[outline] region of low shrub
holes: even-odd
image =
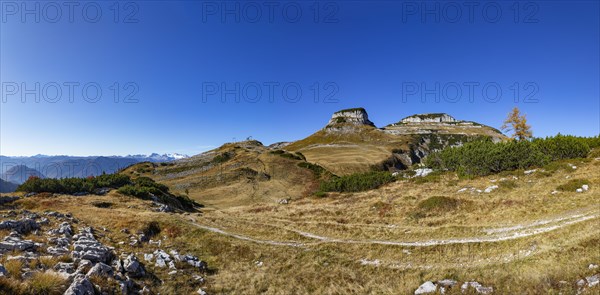
[[[296,165],[299,167],[311,170],[317,178],[329,177],[333,176],[333,174],[321,166],[319,165],[308,162],[301,162]]]
[[[211,162],[213,164],[221,164],[228,161],[232,158],[233,158],[234,154],[230,152],[224,152],[226,153],[222,153],[214,157]]]
[[[595,148],[593,149],[592,149],[588,156],[588,157],[593,158],[600,158],[600,148]]]
[[[148,237],[152,237],[160,233],[161,232],[161,228],[158,222],[154,221],[152,221],[148,223],[144,225],[145,226],[141,229],[142,233]]]
[[[438,170],[456,171],[460,175],[483,176],[500,172],[544,166],[553,161],[586,157],[590,151],[590,145],[597,145],[598,137],[588,138],[559,135],[553,137],[539,138],[529,141],[510,141],[494,143],[491,139],[486,139],[469,142],[461,146],[446,148],[441,151],[430,154],[424,161],[428,167]]]
[[[109,202],[105,202],[99,201],[97,202],[92,202],[92,205],[98,208],[111,208],[113,205],[113,203]]]
[[[571,166],[566,163],[562,161],[553,161],[544,166],[543,167],[543,168],[545,171],[553,173],[560,170],[572,170]]]
[[[365,173],[359,173],[338,177],[333,177],[329,180],[320,182],[320,191],[327,192],[356,192],[369,190],[378,188],[382,185],[395,181],[395,178],[388,172],[369,172]]]
[[[40,193],[42,192],[53,193],[72,194],[81,192],[92,193],[97,189],[102,188],[119,188],[132,182],[128,176],[119,174],[104,174],[96,177],[78,178],[72,178],[54,179],[48,178],[44,179],[37,177],[31,177],[17,188],[17,191],[28,192],[35,192]]]
[[[122,194],[142,199],[153,199],[159,202],[170,206],[170,207],[186,211],[193,211],[199,207],[203,207],[202,205],[194,201],[187,196],[170,194],[168,186],[156,182],[150,178],[146,177],[138,177],[132,184],[126,185],[118,189],[118,192]]]
[[[300,153],[295,153],[295,154],[282,150],[273,150],[275,151],[270,151],[270,154],[278,155],[282,157],[294,160],[305,160],[305,157]]]
[[[298,152],[294,153],[302,159],[302,160],[306,161],[306,157],[300,152]]]
[[[574,179],[570,180],[566,183],[558,186],[556,190],[563,191],[573,192],[580,188],[584,185],[588,185],[590,184],[589,180],[585,179]]]
[[[590,151],[588,143],[593,141],[578,137],[572,136],[566,136],[559,134],[553,137],[547,137],[543,139],[539,138],[533,140],[532,142],[534,146],[551,160],[554,161],[564,159],[583,158],[587,156]]]
[[[327,193],[322,191],[318,191],[314,193],[315,196],[321,198],[327,197]]]

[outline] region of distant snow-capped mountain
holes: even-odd
[[[136,163],[143,162],[168,162],[188,158],[187,155],[172,153],[162,154],[155,153],[148,155],[106,156],[68,156],[62,155],[58,156],[38,155],[26,157],[9,157],[0,155],[0,176],[3,180],[18,184],[23,183],[31,175],[49,178],[81,177],[96,176],[105,173],[114,173]]]
[[[153,153],[149,155],[129,155],[124,157],[126,158],[130,158],[139,159],[143,161],[159,162],[163,162],[177,160],[187,158],[189,158],[189,156],[183,154],[173,153],[162,154],[162,155],[157,153]]]

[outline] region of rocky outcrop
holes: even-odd
[[[47,212],[42,215],[25,210],[1,211],[0,218],[11,218],[0,222],[7,229],[11,229],[12,233],[0,238],[0,258],[7,263],[17,259],[22,265],[18,275],[12,274],[0,263],[0,277],[9,275],[15,282],[26,281],[38,272],[50,272],[64,279],[67,289],[64,294],[71,295],[114,294],[118,288],[118,294],[155,294],[147,284],[147,278],[161,282],[165,280],[157,277],[154,268],[147,269],[134,253],[119,253],[114,248],[102,243],[99,237],[103,237],[102,241],[112,241],[106,235],[109,231],[103,228],[105,234],[95,233],[92,227],[78,227],[78,234],[74,235],[74,227],[80,223],[69,214],[54,212]],[[153,254],[145,254],[144,258],[151,261],[155,257],[158,264],[168,268],[169,275],[189,275],[195,284],[204,284],[204,279],[197,273],[207,271],[207,264],[197,257],[190,255],[180,255],[177,250],[171,249],[168,253],[160,249]],[[35,241],[27,240],[17,231],[30,232],[34,228]],[[52,256],[69,256],[73,257],[72,261],[66,262]],[[38,266],[43,257],[44,267],[29,268],[37,260]],[[45,261],[58,261],[53,265]],[[151,239],[148,244],[155,245]],[[12,267],[9,271],[16,271]],[[19,250],[18,254],[12,253]]]
[[[99,242],[94,237],[92,232],[92,228],[88,227],[81,230],[80,234],[73,236],[74,239],[72,256],[75,258],[86,259],[92,262],[99,262],[108,263],[111,259],[112,253],[110,249]]]
[[[68,238],[72,237],[73,231],[71,226],[68,222],[64,222],[60,224],[58,229],[54,229],[49,231],[48,234],[53,235],[63,235]]]
[[[368,115],[365,109],[361,108],[355,108],[353,109],[348,109],[339,111],[333,114],[326,128],[329,128],[337,126],[341,126],[345,125],[346,126],[350,125],[359,126],[363,125],[375,127],[374,123],[368,119]]]
[[[164,268],[168,265],[170,269],[175,269],[175,261],[183,262],[188,264],[194,267],[200,271],[206,271],[208,268],[206,262],[202,261],[197,257],[188,254],[184,255],[180,255],[176,250],[171,250],[170,255],[164,251],[159,249],[152,254],[144,254],[144,260],[151,262],[155,256],[156,257],[155,266],[160,268]]]
[[[113,276],[114,274],[112,267],[108,265],[101,262],[97,262],[87,273],[86,276],[88,277],[97,276],[106,277]]]
[[[449,123],[458,122],[456,119],[449,115],[444,113],[431,113],[427,114],[418,114],[407,117],[401,120],[400,123]]]
[[[430,281],[428,281],[419,286],[419,288],[413,293],[416,295],[424,294],[428,294],[436,292],[437,288],[436,284]]]
[[[446,279],[435,282],[427,281],[421,285],[415,290],[414,294],[439,294],[444,294],[450,289],[454,288],[458,283],[457,281],[450,279]],[[469,292],[470,287],[474,289],[475,293],[480,294],[489,294],[493,293],[493,287],[485,287],[475,281],[463,283],[461,287],[461,293]]]
[[[64,295],[93,295],[95,294],[95,290],[93,285],[89,279],[85,276],[81,274],[78,274],[74,279],[72,283],[69,287],[65,292]]]
[[[12,232],[7,236],[0,243],[0,252],[11,251],[17,250],[22,251],[34,249],[36,245],[33,241],[27,240],[22,239],[20,234],[16,232]]]
[[[36,230],[40,228],[38,223],[34,220],[33,219],[25,218],[26,219],[16,220],[18,221],[13,220],[9,220],[0,222],[0,229],[6,229],[15,231],[21,234],[26,234],[34,230]]]
[[[145,270],[143,266],[138,260],[136,256],[132,254],[130,254],[123,262],[123,270],[129,275],[132,277],[141,277],[145,275]]]
[[[478,294],[489,294],[493,293],[493,287],[485,287],[483,286],[479,283],[475,281],[471,281],[473,282],[466,282],[462,284],[461,289],[462,293],[469,291],[470,288],[474,289]]]

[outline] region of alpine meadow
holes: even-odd
[[[202,1],[1,1],[0,11],[0,295],[223,294],[395,294],[600,294],[600,1],[570,1]]]

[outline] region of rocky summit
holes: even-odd
[[[354,125],[359,126],[363,125],[375,127],[375,124],[368,119],[368,114],[364,108],[354,108],[350,109],[347,109],[336,112],[332,115],[332,117],[326,127],[331,127],[343,125]]]
[[[410,123],[436,123],[457,122],[457,120],[451,116],[447,114],[443,113],[431,113],[427,114],[418,114],[407,117],[401,120],[400,123],[405,123],[403,124]]]
[[[283,149],[302,153],[309,162],[316,162],[337,175],[350,174],[359,171],[367,171],[374,167],[392,171],[405,169],[411,165],[420,163],[423,158],[433,151],[440,150],[448,146],[458,146],[475,139],[488,138],[495,142],[507,139],[498,129],[475,122],[457,119],[446,113],[431,113],[411,115],[393,123],[380,128],[370,121],[367,112],[364,108],[353,108],[335,112],[325,127],[306,138],[286,145]]]

